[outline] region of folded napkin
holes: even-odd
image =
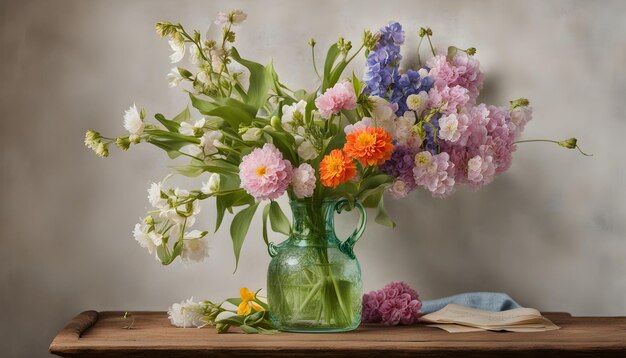
[[[490,311],[503,311],[522,307],[508,295],[503,293],[489,292],[469,292],[447,297],[431,300],[422,301],[422,314],[428,314],[440,310],[449,304],[456,304],[478,309]]]

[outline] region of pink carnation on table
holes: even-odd
[[[454,163],[450,161],[449,153],[444,152],[434,155],[428,151],[421,151],[415,157],[415,166],[413,172],[416,184],[425,188],[431,192],[434,197],[444,198],[453,193],[455,189],[454,185],[455,181],[454,177],[455,171]]]
[[[416,323],[421,313],[422,304],[416,291],[404,282],[391,282],[382,289],[364,294],[363,299],[362,321],[368,323],[382,323],[388,325],[395,325],[402,324],[406,325]]]
[[[291,164],[288,160],[284,160],[282,154],[274,145],[267,143],[261,148],[254,149],[251,153],[243,157],[239,167],[240,171],[241,186],[249,194],[258,200],[276,199],[283,194],[291,182],[293,169]]]
[[[356,103],[357,99],[352,85],[348,82],[336,83],[335,86],[326,90],[323,94],[316,98],[315,104],[319,111],[321,117],[325,119],[329,118],[343,109],[352,110],[356,108]]]

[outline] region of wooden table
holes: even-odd
[[[200,356],[223,357],[239,356],[250,357],[375,357],[379,358],[412,356],[417,357],[526,357],[531,356],[586,357],[590,356],[609,357],[626,357],[626,317],[573,317],[565,313],[545,313],[546,317],[563,328],[555,331],[536,333],[487,332],[463,333],[448,333],[442,330],[421,325],[389,327],[378,325],[362,325],[357,331],[335,334],[280,333],[273,335],[248,335],[238,332],[217,335],[213,329],[179,328],[171,326],[165,312],[134,312],[134,329],[123,329],[129,323],[122,318],[123,312],[106,312],[86,311],[73,318],[56,337],[50,346],[50,353],[66,357],[106,357],[121,356],[144,357],[181,357]]]

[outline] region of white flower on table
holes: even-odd
[[[193,302],[193,297],[178,303],[173,304],[168,310],[168,317],[172,325],[185,328],[188,327],[202,327],[206,325],[202,318],[204,311],[204,306],[200,303]]]

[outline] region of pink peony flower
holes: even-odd
[[[414,290],[404,282],[391,282],[382,289],[364,294],[363,299],[362,321],[368,323],[382,323],[388,325],[396,325],[401,324],[406,325],[416,323],[421,313],[422,304],[416,291]]]
[[[443,198],[453,193],[455,189],[454,186],[455,182],[454,175],[454,163],[450,161],[449,153],[443,152],[433,156],[429,151],[421,151],[415,157],[415,166],[413,172],[416,184],[422,186],[431,192],[434,197]]]
[[[356,108],[356,96],[352,85],[348,82],[341,82],[343,83],[338,83],[333,87],[327,90],[314,101],[319,111],[321,117],[327,119],[329,118],[343,109],[352,110]]]
[[[291,181],[292,177],[292,165],[288,160],[284,160],[282,154],[274,145],[267,143],[261,148],[256,148],[249,154],[243,157],[239,167],[240,171],[241,187],[245,189],[247,193],[251,195],[258,200],[276,199],[284,193]]]
[[[313,193],[316,186],[316,182],[315,171],[312,166],[306,163],[303,163],[298,167],[293,170],[293,176],[291,184],[296,197],[299,198],[311,197]]]

